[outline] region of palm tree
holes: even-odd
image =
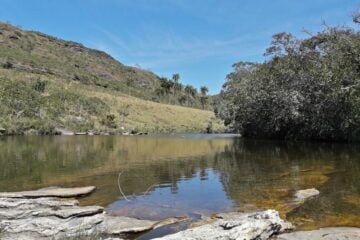
[[[207,94],[209,90],[208,87],[204,86],[203,85],[200,89],[202,95],[205,96],[207,95],[205,94]]]
[[[194,97],[196,97],[197,93],[197,89],[194,87],[192,87],[192,90],[191,95]]]
[[[186,85],[184,89],[185,91],[185,93],[187,97],[187,104],[189,107],[189,99],[192,94],[193,88],[191,85]]]
[[[178,73],[174,73],[176,74],[173,74],[172,79],[174,82],[174,83],[178,83],[180,79],[180,75]]]
[[[203,86],[200,88],[201,96],[202,94],[201,98],[202,108],[205,109],[205,105],[207,100],[207,96],[206,96],[209,90],[208,87],[204,86]]]
[[[175,98],[176,99],[177,99],[177,95],[179,86],[180,76],[178,73],[174,73],[176,74],[173,74],[172,78],[173,82],[173,91]]]

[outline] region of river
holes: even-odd
[[[70,187],[92,185],[98,188],[92,195],[79,199],[82,205],[101,205],[111,214],[156,220],[174,216],[188,216],[194,219],[217,212],[244,211],[273,208],[279,211],[282,217],[297,225],[298,229],[314,229],[319,227],[340,226],[360,227],[360,145],[339,143],[293,142],[246,140],[234,135],[157,135],[151,136],[68,136],[41,137],[37,136],[0,137],[0,191],[19,191],[54,186]],[[294,209],[290,205],[295,190],[313,188],[320,190],[320,196]]]

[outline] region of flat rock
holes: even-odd
[[[87,186],[89,187],[70,188],[50,187],[32,191],[14,192],[8,193],[10,192],[0,193],[0,198],[30,198],[51,197],[59,197],[63,198],[76,197],[85,195],[89,194],[97,188],[93,186]]]
[[[311,189],[298,190],[294,195],[295,199],[295,201],[306,201],[306,200],[314,197],[320,194],[320,192],[316,189],[315,188],[311,188]]]
[[[332,240],[360,240],[360,228],[340,227],[336,227],[332,228],[322,228],[318,230],[308,231],[302,231],[282,234],[277,237],[277,240]]]
[[[106,234],[115,235],[121,234],[124,233],[134,233],[141,232],[153,229],[154,225],[158,222],[154,221],[146,220],[140,220],[132,218],[120,216],[105,216],[104,225],[105,223],[105,230],[104,230]]]
[[[1,220],[0,223],[3,232],[2,235],[2,239],[37,239],[41,238],[52,239],[59,239],[69,237],[75,237],[81,235],[87,235],[96,234],[101,229],[103,220],[103,214],[97,214],[92,216],[72,217],[67,218],[63,219],[56,216],[36,217],[19,219],[9,220]]]
[[[100,238],[104,236],[109,237],[117,237],[121,234],[126,234],[142,232],[166,225],[172,224],[184,220],[184,218],[171,218],[160,221],[140,220],[127,217],[120,217],[110,216],[105,213],[103,208],[99,206],[79,206],[78,200],[67,199],[63,199],[55,197],[39,197],[38,190],[36,194],[27,192],[15,193],[0,193],[0,225],[1,232],[0,239],[35,239],[51,239],[76,238],[84,236],[90,236],[90,239]],[[40,196],[54,195],[69,196],[68,192],[60,191],[61,194],[52,192],[48,192],[49,188],[40,190],[47,193],[41,192]],[[74,192],[79,193],[85,193],[80,187]],[[31,198],[27,198],[23,196],[31,196]]]
[[[30,199],[22,198],[0,198],[0,219],[1,239],[59,239],[69,237],[74,237],[80,235],[90,235],[96,233],[102,229],[104,219],[103,208],[98,206],[79,207],[79,201],[73,200],[69,200],[65,201],[59,198],[34,198]]]
[[[76,132],[75,135],[88,135],[88,133],[86,132]]]
[[[215,221],[215,222],[189,229],[157,239],[168,240],[182,239],[193,240],[205,239],[208,240],[227,240],[231,239],[252,240],[265,240],[272,236],[294,228],[290,223],[283,221],[279,216],[278,212],[274,210],[267,210],[267,211],[252,213],[237,213],[225,214],[220,217],[223,218]]]
[[[21,219],[25,219],[39,217],[49,217],[54,216],[63,219],[74,217],[91,216],[103,212],[103,208],[98,206],[91,206],[83,207],[76,206],[72,207],[42,207],[41,209],[37,208],[29,209],[25,210],[13,209],[6,209],[0,208],[0,219],[16,220]]]

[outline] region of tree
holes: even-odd
[[[172,79],[174,82],[175,83],[179,83],[180,77],[181,76],[177,73],[175,73],[174,75],[173,73]]]
[[[184,89],[186,96],[187,104],[189,107],[189,99],[192,94],[192,91],[193,89],[191,85],[186,85]]]
[[[355,23],[360,24],[360,10],[356,11],[358,12],[353,13],[353,16],[352,16],[354,24]]]
[[[223,119],[226,124],[246,137],[286,139],[306,139],[348,141],[360,140],[360,84],[359,80],[360,72],[360,32],[347,27],[330,27],[326,26],[325,30],[300,41],[290,34],[284,33],[275,34],[271,45],[265,53],[269,57],[266,62],[259,64],[242,62],[235,64],[233,72],[229,74],[221,92],[215,108],[215,114]]]
[[[173,74],[172,78],[173,86],[173,92],[176,99],[177,99],[177,96],[180,89],[181,91],[181,84],[179,83],[180,79],[180,75],[178,73],[174,73],[176,74]]]
[[[205,105],[207,102],[207,98],[208,100],[207,94],[209,90],[208,91],[208,87],[204,86],[201,86],[203,87],[200,87],[201,96],[201,100],[202,108],[205,109]]]
[[[170,101],[170,94],[172,87],[172,82],[166,78],[165,77],[161,77],[163,78],[160,78],[160,87],[163,89],[163,93],[168,96],[168,104]]]

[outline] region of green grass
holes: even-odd
[[[72,81],[62,81],[57,77],[52,75],[46,76],[38,74],[31,74],[18,71],[14,69],[0,69],[0,127],[7,129],[7,134],[29,134],[33,133],[44,134],[54,134],[55,127],[60,127],[79,132],[88,131],[118,133],[123,131],[120,127],[124,126],[126,131],[136,130],[146,132],[182,133],[205,132],[211,122],[213,131],[223,131],[223,123],[215,118],[213,112],[179,106],[163,104],[145,100],[100,87],[87,85]],[[106,118],[110,115],[114,116],[113,124],[106,124]],[[38,88],[39,82],[46,84],[44,90]],[[122,114],[125,107],[128,115],[123,119]]]

